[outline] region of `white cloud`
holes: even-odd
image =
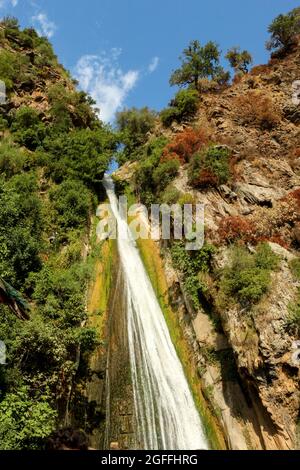
[[[159,64],[160,58],[156,56],[155,58],[154,56],[150,63],[148,67],[148,71],[149,73],[153,73],[157,68]]]
[[[9,7],[9,6],[16,7],[18,3],[18,0],[0,0],[0,8]]]
[[[129,92],[134,88],[139,78],[139,71],[135,70],[130,70],[125,72],[119,67],[118,60],[122,50],[116,48],[111,50],[109,54],[103,54],[100,56],[90,55],[86,55],[80,58],[75,68],[75,74],[82,89],[89,93],[97,103],[98,108],[100,108],[100,118],[105,122],[111,122],[116,112],[122,108]]]
[[[50,21],[47,16],[46,13],[41,12],[31,18],[38,25],[37,30],[37,32],[42,36],[44,36],[48,38],[51,38],[54,34],[57,28],[54,22]]]

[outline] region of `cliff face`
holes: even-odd
[[[184,285],[185,273],[179,269],[175,270],[167,248],[163,253],[171,300],[185,306],[189,321],[181,323],[186,340],[191,344],[207,398],[222,425],[229,449],[295,449],[298,445],[297,431],[300,404],[299,383],[300,362],[295,361],[295,350],[298,337],[297,328],[288,328],[291,307],[297,296],[299,282],[291,270],[291,262],[299,257],[300,198],[300,105],[295,93],[300,71],[300,48],[298,44],[286,58],[271,60],[268,65],[256,67],[248,74],[234,81],[233,85],[221,92],[202,94],[196,119],[191,123],[173,125],[169,131],[158,125],[150,141],[163,135],[171,141],[191,130],[231,154],[231,177],[226,184],[196,188],[190,184],[189,165],[181,163],[178,176],[171,182],[178,192],[190,195],[194,202],[205,204],[206,241],[216,247],[210,273],[206,277],[206,290],[199,295],[201,307],[191,308],[188,294]],[[227,294],[226,301],[220,302],[223,278],[231,262],[232,247],[245,246],[250,256],[254,256],[260,242],[266,242],[278,259],[278,265],[270,274],[269,286],[251,308]],[[124,167],[118,174],[119,178],[131,180],[139,192],[139,181],[133,176],[140,164],[133,163]],[[168,247],[172,250],[172,241]]]

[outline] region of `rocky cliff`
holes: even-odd
[[[165,149],[162,153],[161,161],[176,159],[180,162],[178,174],[172,181],[172,194],[185,195],[186,201],[205,204],[206,242],[215,247],[209,272],[196,274],[206,288],[198,291],[198,300],[194,306],[185,283],[186,272],[170,255],[174,241],[161,246],[171,301],[185,309],[188,320],[181,323],[186,340],[194,349],[193,360],[197,363],[206,397],[222,426],[228,447],[234,449],[296,449],[299,445],[298,436],[300,398],[299,389],[299,376],[300,364],[295,353],[299,338],[298,321],[291,322],[291,310],[298,297],[299,281],[292,266],[298,265],[300,242],[300,103],[297,97],[297,82],[300,71],[300,43],[285,57],[271,59],[268,65],[255,67],[250,73],[236,78],[232,85],[222,90],[202,93],[196,118],[182,125],[174,124],[167,130],[158,122],[155,132],[149,137],[148,147],[162,137],[171,143],[173,153]],[[275,269],[270,269],[271,261],[267,262],[269,271],[268,286],[251,302],[241,298],[242,294],[221,286],[229,279],[228,269],[233,269],[232,252],[242,246],[243,256],[255,258],[259,246],[266,244],[277,260]],[[190,154],[185,162],[175,142],[194,144],[198,139],[220,150],[225,150],[230,156],[230,177],[225,184],[203,184],[203,179],[195,185],[190,176]],[[127,164],[117,172],[117,178],[130,181],[138,196],[148,185],[139,178],[140,162]],[[163,202],[165,193],[159,192],[156,197]],[[244,288],[250,288],[251,280],[245,282]],[[239,274],[245,276],[245,270]]]

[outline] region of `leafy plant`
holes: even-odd
[[[207,149],[196,153],[191,161],[189,172],[189,176],[191,184],[196,187],[200,187],[217,186],[221,184],[225,184],[230,178],[231,174],[230,169],[230,151],[227,147],[217,146],[211,146]]]
[[[183,121],[192,118],[196,114],[198,107],[199,96],[197,91],[190,88],[185,90],[181,90],[177,93],[175,97],[170,103],[170,107],[165,109],[160,113],[160,117],[162,122],[164,126],[168,127],[175,121],[179,123]]]
[[[271,35],[271,39],[266,44],[268,50],[277,50],[282,48],[285,50],[289,49],[295,42],[295,36],[300,33],[300,8],[296,8],[290,12],[285,15],[283,13],[275,18],[269,27],[268,31]]]
[[[182,64],[180,68],[174,71],[170,79],[171,86],[176,85],[182,86],[193,85],[197,91],[198,88],[200,78],[213,78],[220,73],[219,58],[220,60],[220,52],[217,44],[211,41],[202,47],[198,40],[193,40],[186,49],[184,49],[183,54],[180,58]]]
[[[253,59],[250,53],[246,50],[242,51],[239,47],[232,47],[227,53],[225,57],[229,62],[231,67],[236,71],[234,72],[248,73],[248,69],[251,64],[252,64],[253,60]]]

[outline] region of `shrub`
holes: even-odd
[[[221,280],[221,291],[224,296],[228,298],[233,297],[243,306],[248,307],[258,302],[265,293],[267,293],[271,280],[271,271],[277,267],[279,259],[272,251],[268,244],[264,244],[259,245],[255,254],[250,254],[246,248],[237,246],[233,248],[231,261],[231,265],[223,270],[223,276]]]
[[[169,185],[164,191],[161,196],[161,202],[166,204],[171,205],[177,203],[180,197],[181,193],[179,190],[172,185]]]
[[[189,88],[185,90],[180,90],[170,104],[170,108],[163,110],[160,116],[163,123],[166,127],[170,126],[174,120],[178,123],[191,118],[196,114],[198,107],[199,96],[197,91]]]
[[[11,129],[14,134],[15,140],[20,144],[25,146],[30,150],[34,150],[38,147],[41,146],[46,136],[46,127],[40,120],[38,113],[35,109],[28,107],[23,106],[16,113],[11,126]]]
[[[206,136],[204,132],[200,130],[195,130],[192,128],[187,128],[187,129],[179,133],[175,136],[174,140],[169,143],[165,148],[162,155],[162,161],[166,161],[170,159],[170,155],[177,155],[181,163],[185,163],[189,161],[193,155],[197,152],[206,141]]]
[[[230,155],[230,151],[227,147],[219,146],[212,146],[207,149],[195,154],[191,162],[189,173],[189,178],[192,185],[196,187],[203,188],[211,186],[217,186],[221,184],[225,184],[230,178],[231,174],[230,169],[230,163],[229,159]]]
[[[28,59],[21,54],[15,53],[2,49],[0,52],[0,80],[4,81],[6,86],[7,91],[11,91],[16,83],[21,81],[24,74],[24,68],[28,63]]]
[[[48,438],[55,428],[57,412],[50,407],[45,398],[35,399],[29,396],[29,392],[27,387],[23,387],[7,395],[0,403],[0,446],[1,450],[34,450],[41,449],[46,438]]]
[[[200,250],[193,252],[187,252],[183,242],[177,242],[172,244],[171,251],[172,260],[175,268],[183,275],[185,289],[193,303],[194,308],[199,308],[200,304],[199,295],[206,290],[206,285],[200,280],[199,273],[208,273],[211,268],[212,257],[215,251],[214,247],[207,244]]]
[[[236,118],[241,125],[249,125],[256,126],[264,130],[270,130],[278,125],[280,121],[280,115],[275,106],[271,98],[261,91],[251,90],[244,95],[235,98]]]
[[[18,173],[23,169],[28,159],[27,153],[21,151],[20,149],[13,145],[10,141],[6,140],[2,140],[0,144],[0,173],[8,178],[9,178]]]
[[[241,217],[235,216],[237,217],[232,216],[226,217],[221,220],[218,231],[218,234],[222,242],[231,243],[238,241],[249,242],[253,241],[253,228],[251,223],[246,219]]]
[[[299,335],[300,331],[300,289],[298,289],[297,297],[295,302],[289,305],[289,314],[287,322],[287,326],[290,331],[295,334]],[[300,259],[296,258],[290,262],[290,267],[293,274],[298,281],[300,281]]]
[[[153,173],[153,181],[156,187],[159,191],[165,187],[177,176],[179,168],[179,164],[177,161],[173,160],[172,161],[168,161],[166,162],[160,163]]]
[[[84,184],[78,181],[67,180],[50,192],[50,199],[53,204],[54,208],[57,213],[57,224],[65,229],[70,228],[76,228],[84,226],[87,223],[89,210],[91,205],[91,196],[89,190],[84,185]]]
[[[294,44],[295,40],[295,36],[300,33],[300,8],[297,8],[285,15],[282,14],[275,18],[269,27],[268,31],[271,35],[271,39],[267,43],[267,49],[270,50],[275,49],[282,48],[286,50],[290,48]]]

